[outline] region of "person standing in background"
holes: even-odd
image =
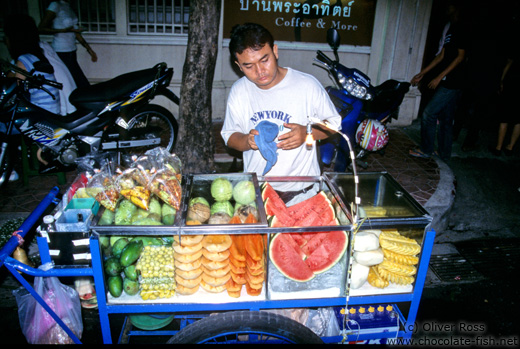
[[[436,91],[424,110],[421,121],[421,143],[419,148],[412,149],[408,152],[412,157],[428,158],[435,154],[435,137],[437,133],[438,145],[438,154],[441,159],[447,161],[451,156],[453,136],[453,121],[462,91],[463,79],[463,63],[465,59],[467,42],[464,26],[461,20],[462,5],[460,1],[453,0],[448,3],[446,12],[449,22],[443,40],[442,48],[430,63],[411,79],[412,86],[419,84],[425,75],[436,67],[440,67],[440,73],[427,83],[428,88]],[[439,124],[437,132],[437,123]]]
[[[76,39],[84,47],[90,55],[92,62],[97,62],[97,55],[88,44],[81,34],[82,30],[78,25],[78,18],[70,6],[69,1],[64,0],[53,1],[46,10],[43,18],[39,25],[39,31],[43,34],[51,34],[54,36],[52,46],[58,55],[68,68],[76,83],[77,87],[89,86],[90,84],[83,72],[77,61],[77,54]]]

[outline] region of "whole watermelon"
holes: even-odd
[[[230,200],[232,198],[233,190],[233,186],[229,180],[223,177],[219,177],[214,180],[211,185],[211,195],[217,202],[226,201]]]

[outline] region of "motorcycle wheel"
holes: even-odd
[[[137,110],[135,114],[130,119],[127,123],[134,124],[132,128],[128,130],[131,135],[131,138],[136,139],[160,136],[161,142],[159,146],[165,148],[168,152],[172,152],[174,146],[177,139],[178,124],[173,115],[173,114],[163,107],[158,105],[148,104]],[[129,149],[130,152],[138,154],[143,153],[150,148],[143,147],[145,148],[133,148]]]

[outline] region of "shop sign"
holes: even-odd
[[[229,38],[231,30],[234,25],[250,22],[258,23],[266,27],[273,35],[276,41],[300,42],[309,43],[326,43],[326,31],[330,28],[336,28],[340,34],[342,45],[371,46],[373,26],[375,14],[376,0],[289,0],[285,1],[269,0],[224,0],[224,38]]]

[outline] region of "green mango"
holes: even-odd
[[[109,276],[116,276],[121,274],[122,268],[119,258],[115,257],[110,257],[105,261],[104,265],[105,273]]]
[[[144,246],[152,245],[159,246],[164,244],[163,240],[157,237],[147,236],[136,236],[138,237],[134,237],[131,241],[142,241]]]
[[[145,218],[143,219],[133,223],[133,225],[163,225],[162,223],[153,219],[147,218]]]
[[[130,225],[131,223],[131,219],[133,214],[137,211],[138,207],[135,205],[130,201],[126,199],[123,199],[119,204],[116,210],[114,220],[114,224],[117,225]]]
[[[161,216],[155,213],[151,213],[145,218],[149,219],[154,220],[158,222],[161,222]]]
[[[132,264],[138,260],[142,251],[144,247],[143,242],[139,240],[135,240],[128,243],[121,252],[120,261],[122,267],[126,267]]]
[[[110,276],[107,281],[109,291],[112,296],[117,298],[117,297],[121,296],[121,295],[123,291],[123,280],[121,276],[117,275],[118,276]]]
[[[161,222],[166,225],[173,225],[174,223],[177,211],[172,207],[166,203],[162,205],[162,217]]]
[[[135,264],[132,264],[124,268],[125,279],[126,281],[126,278],[136,281],[138,280],[138,271]]]
[[[155,213],[156,214],[160,217],[161,215],[162,209],[160,201],[157,198],[153,197],[150,200],[148,211],[151,213]]]
[[[98,225],[113,225],[114,221],[115,213],[110,210],[106,209],[105,209],[103,213],[98,222]]]
[[[109,247],[110,245],[110,241],[108,236],[99,236],[99,242],[102,248],[105,249]]]
[[[134,280],[132,280],[129,278],[125,278],[123,282],[123,290],[126,294],[131,296],[136,295],[139,291],[139,282]]]
[[[125,236],[111,235],[110,238],[110,246],[113,246],[117,240],[118,240],[124,237]]]
[[[119,257],[121,254],[123,250],[129,242],[128,238],[124,237],[119,239],[112,245],[112,254],[115,256]]]
[[[135,223],[134,222],[142,219],[148,217],[149,213],[149,212],[141,208],[138,208],[136,212],[132,215],[131,219],[131,223]]]

